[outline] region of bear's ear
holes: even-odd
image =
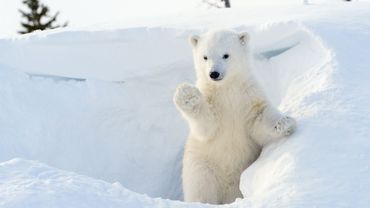
[[[239,34],[239,40],[242,45],[245,45],[249,40],[249,34],[247,32],[243,32]]]
[[[193,45],[191,46],[196,47],[200,38],[201,37],[197,35],[193,35],[189,37],[189,42]]]

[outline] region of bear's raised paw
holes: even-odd
[[[177,87],[176,92],[174,96],[174,100],[177,106],[181,109],[186,112],[196,112],[199,108],[202,98],[202,96],[200,92],[195,86],[185,83],[183,83]]]

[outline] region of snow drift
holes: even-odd
[[[181,169],[182,150],[187,134],[187,128],[171,101],[176,85],[182,82],[195,82],[190,51],[186,38],[190,33],[202,31],[198,29],[160,28],[154,27],[99,31],[65,31],[34,34],[20,38],[0,40],[0,162],[0,206],[5,207],[21,207],[28,203],[31,207],[102,206],[152,207],[189,206],[183,202],[149,198],[157,197],[182,200],[180,173]],[[299,125],[298,131],[292,137],[265,148],[258,160],[242,174],[240,187],[245,198],[236,202],[232,206],[245,206],[296,207],[319,205],[346,205],[347,201],[360,206],[369,204],[365,197],[370,183],[366,174],[370,167],[370,156],[366,148],[370,146],[370,142],[366,142],[370,130],[367,124],[369,112],[365,106],[370,103],[367,92],[355,90],[367,84],[364,80],[369,73],[363,71],[367,64],[358,64],[358,56],[351,55],[343,46],[343,40],[347,38],[342,31],[357,38],[348,43],[354,48],[363,48],[360,54],[369,54],[369,48],[362,47],[368,35],[363,28],[370,27],[368,22],[353,28],[351,20],[338,29],[334,18],[327,18],[325,23],[315,20],[305,20],[300,23],[284,20],[266,24],[229,24],[239,30],[246,30],[251,33],[255,62],[255,74],[276,106],[297,118]],[[346,199],[338,197],[351,191],[356,186],[362,191],[359,195],[349,194]],[[353,21],[367,16],[365,10],[353,8],[358,14]],[[348,77],[353,78],[357,85],[351,88]],[[207,205],[193,203],[193,207],[202,207]],[[354,172],[358,177],[353,181]],[[351,109],[355,104],[356,112]]]

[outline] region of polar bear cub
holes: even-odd
[[[238,187],[241,174],[249,165],[257,159],[263,146],[273,140],[292,134],[295,129],[296,123],[293,118],[283,115],[269,103],[253,75],[251,71],[250,61],[251,57],[248,49],[249,41],[249,33],[238,33],[227,30],[209,31],[201,36],[194,35],[190,39],[193,50],[193,56],[197,78],[196,86],[188,84],[182,84],[178,86],[174,98],[176,106],[188,123],[190,131],[184,153],[182,177],[183,181],[184,201],[189,202],[199,202],[217,204],[231,203],[237,198],[243,197]]]

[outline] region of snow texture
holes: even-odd
[[[298,131],[289,138],[273,144],[264,149],[259,159],[242,174],[240,185],[244,198],[225,206],[239,207],[366,207],[370,205],[370,179],[368,175],[370,168],[370,93],[369,89],[370,67],[370,4],[366,2],[342,3],[333,4],[295,5],[253,8],[246,10],[213,11],[206,14],[193,14],[182,18],[178,16],[161,24],[148,22],[148,27],[119,28],[98,31],[90,30],[41,32],[11,39],[0,39],[0,207],[208,207],[199,203],[188,204],[177,201],[182,199],[180,173],[183,146],[188,132],[186,124],[175,109],[172,98],[176,85],[183,82],[195,82],[190,47],[187,41],[188,34],[201,32],[213,26],[216,19],[218,27],[230,27],[240,31],[250,31],[255,60],[255,73],[274,104],[282,111],[294,116],[298,122]]]

